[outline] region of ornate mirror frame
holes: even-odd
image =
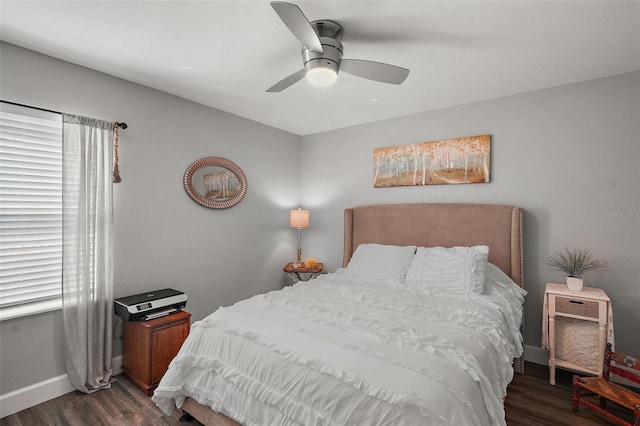
[[[247,190],[247,180],[243,171],[234,163],[229,160],[219,157],[205,157],[193,162],[187,169],[184,176],[184,186],[187,193],[195,202],[205,207],[215,209],[222,209],[234,206],[240,202],[246,194]],[[240,185],[240,189],[238,193],[232,197],[220,200],[215,200],[207,198],[196,190],[193,184],[193,178],[195,173],[201,168],[211,166],[222,167],[232,172],[238,180]]]

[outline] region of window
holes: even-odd
[[[60,114],[4,103],[0,103],[0,320],[12,318],[61,308],[62,250],[62,119]]]

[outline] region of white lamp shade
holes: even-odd
[[[329,86],[333,84],[337,79],[337,73],[333,70],[328,68],[318,67],[310,69],[306,73],[306,78],[312,85],[317,86]]]
[[[300,229],[309,227],[309,210],[295,209],[297,210],[290,210],[290,227]]]

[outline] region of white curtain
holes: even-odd
[[[68,376],[74,387],[82,392],[90,393],[110,386],[112,371],[112,322],[113,288],[112,257],[112,159],[113,123],[65,114],[63,118],[63,314],[65,337],[65,357]]]

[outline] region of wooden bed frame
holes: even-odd
[[[412,245],[429,247],[438,246],[449,247],[458,246],[489,245],[489,261],[499,267],[519,285],[524,288],[523,270],[522,209],[514,206],[482,204],[382,204],[347,208],[344,212],[344,251],[343,266],[347,265],[355,249],[362,243],[372,243],[402,245]],[[237,422],[187,397],[181,409],[207,426],[238,426]],[[524,375],[524,361],[520,358],[514,361],[514,371]]]

